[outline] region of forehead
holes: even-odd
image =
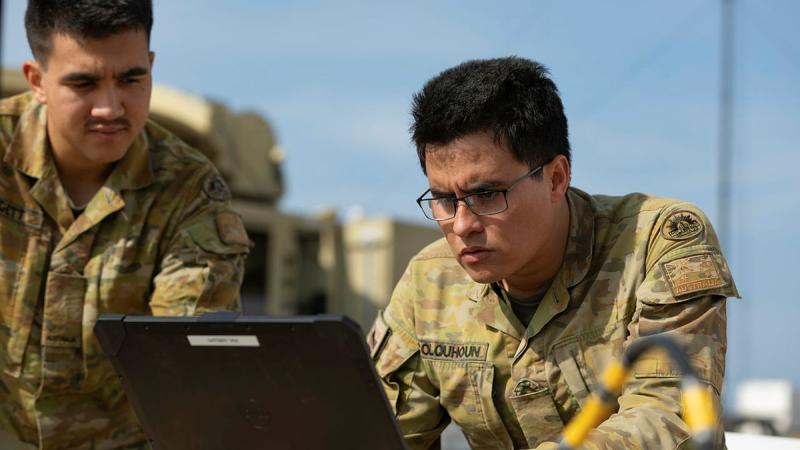
[[[504,141],[495,139],[492,132],[478,132],[463,136],[443,145],[429,145],[426,149],[426,171],[431,188],[435,188],[445,191],[454,191],[462,189],[468,189],[478,184],[501,184],[519,175],[528,166],[516,159],[509,146]]]
[[[149,66],[149,44],[146,33],[142,30],[134,29],[99,38],[91,38],[77,37],[63,33],[54,33],[51,39],[51,50],[47,60],[47,71],[67,72],[74,71],[86,71],[96,73],[122,71],[139,65]]]

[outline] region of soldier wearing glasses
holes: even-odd
[[[640,336],[662,333],[678,337],[718,405],[722,385],[726,344],[725,297],[739,296],[715,233],[702,211],[690,203],[638,194],[619,197],[593,196],[570,186],[570,151],[566,120],[557,90],[542,65],[518,57],[467,62],[435,76],[414,98],[412,134],[429,188],[417,201],[425,215],[439,224],[445,236],[413,257],[386,310],[379,315],[368,337],[379,375],[409,445],[415,449],[439,448],[439,435],[451,420],[460,426],[473,449],[554,448],[564,426],[577,414],[608,361],[619,357],[625,345]],[[619,401],[618,411],[591,433],[586,448],[681,448],[688,440],[687,427],[681,417],[678,369],[666,355],[653,350],[638,361]]]

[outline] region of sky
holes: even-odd
[[[408,136],[410,99],[429,79],[445,69],[469,59],[516,55],[545,63],[558,86],[569,122],[573,157],[573,185],[594,194],[623,194],[636,191],[688,200],[697,204],[717,223],[717,154],[719,130],[721,1],[675,0],[668,2],[625,0],[606,2],[539,0],[493,2],[462,0],[384,2],[350,1],[155,0],[155,22],[151,45],[156,54],[154,81],[222,102],[235,111],[257,111],[270,121],[285,152],[286,193],[279,206],[285,210],[307,215],[331,206],[344,218],[356,211],[421,223],[424,219],[413,200],[427,187]],[[729,387],[746,378],[789,378],[800,388],[800,290],[790,283],[799,279],[796,224],[800,223],[800,182],[795,174],[800,163],[800,41],[800,2],[789,0],[734,0],[733,211],[725,248],[742,300],[729,300]],[[17,67],[30,55],[23,29],[24,0],[6,0],[3,21],[2,64]]]

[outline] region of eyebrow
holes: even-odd
[[[127,70],[117,77],[119,79],[137,77],[144,76],[148,74],[149,72],[147,68],[139,66]]]
[[[463,190],[464,194],[469,194],[487,191],[488,190],[494,190],[501,189],[504,184],[500,182],[494,181],[485,181]]]
[[[493,190],[502,189],[504,183],[493,181],[488,181],[486,182],[482,182],[474,186],[467,189],[463,189],[462,192],[467,195]],[[434,188],[430,188],[430,192],[433,196],[438,197],[455,197],[455,193],[452,192],[440,191]]]
[[[68,74],[61,78],[61,83],[70,83],[93,82],[99,81],[102,77],[93,73],[85,72],[74,72]],[[114,78],[121,79],[138,77],[147,75],[149,72],[147,68],[138,66],[129,69]]]
[[[85,72],[74,72],[68,74],[61,78],[61,83],[68,83],[91,82],[95,82],[102,78],[97,75],[91,73]]]
[[[429,189],[431,196],[439,198],[440,197],[455,197],[455,193],[451,192],[440,191],[436,189],[432,188]]]

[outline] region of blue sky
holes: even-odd
[[[307,214],[331,206],[343,214],[357,204],[370,216],[385,215],[418,222],[423,220],[413,200],[426,186],[407,133],[411,95],[440,71],[467,59],[511,55],[529,57],[547,65],[561,92],[569,120],[574,157],[573,184],[592,193],[617,194],[640,191],[697,202],[715,222],[718,129],[720,1],[675,0],[669,2],[507,1],[502,3],[462,0],[379,2],[156,0],[152,47],[156,52],[155,81],[219,100],[236,110],[256,110],[271,121],[286,152],[287,193],[280,207]],[[726,252],[744,300],[730,302],[729,383],[748,377],[788,377],[800,386],[800,339],[798,289],[791,284],[800,274],[796,261],[800,249],[795,228],[800,219],[800,183],[794,173],[800,165],[800,32],[796,25],[800,3],[792,0],[736,0],[736,31],[734,133],[734,210]],[[2,56],[4,65],[18,66],[29,54],[22,26],[24,0],[5,1]]]

